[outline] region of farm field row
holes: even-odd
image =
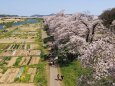
[[[1,43],[3,44],[0,44],[0,50],[17,50],[15,49],[19,50],[23,49],[21,50],[35,50],[39,48],[39,45],[37,44],[32,43],[32,44],[23,43],[19,43],[7,44],[5,43],[6,44]]]
[[[30,56],[26,57],[18,56],[20,57],[4,57],[0,58],[0,67],[4,67],[2,66],[7,67],[19,66],[30,65],[38,64],[40,59],[40,57],[31,57],[33,56],[29,57]]]
[[[0,43],[24,43],[25,42],[30,43],[34,43],[35,39],[24,39],[16,38],[12,38],[8,39],[10,38],[4,38],[6,39],[1,39]]]
[[[34,80],[34,77],[36,73],[36,68],[20,67],[22,68],[10,68],[2,75],[0,79],[0,83],[7,83],[20,82],[31,82],[31,84]],[[27,76],[28,78],[26,81]]]
[[[36,55],[35,56],[37,55],[40,56],[41,52],[40,50],[11,50],[7,51],[0,53],[0,57],[5,56],[29,56],[34,55],[32,56]]]

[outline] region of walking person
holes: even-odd
[[[59,80],[59,76],[60,77],[58,73],[57,75],[57,80]]]
[[[63,80],[64,76],[62,74],[61,76],[61,80]]]

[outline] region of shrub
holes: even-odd
[[[98,17],[103,20],[103,24],[107,27],[111,27],[110,26],[113,20],[115,20],[115,8],[110,9],[106,10]]]

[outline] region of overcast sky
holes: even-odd
[[[103,11],[107,9],[115,7],[115,0],[0,0],[0,14],[10,14],[25,15],[30,16],[28,15],[39,14],[50,14],[59,12],[61,10],[65,10],[65,13],[69,13],[84,12],[88,11],[91,13],[89,14],[98,15],[102,13],[102,11]]]

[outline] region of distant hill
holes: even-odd
[[[41,17],[48,16],[55,15],[55,14],[43,15],[36,14],[29,17]]]
[[[0,17],[20,17],[17,15],[12,15],[0,14]]]

